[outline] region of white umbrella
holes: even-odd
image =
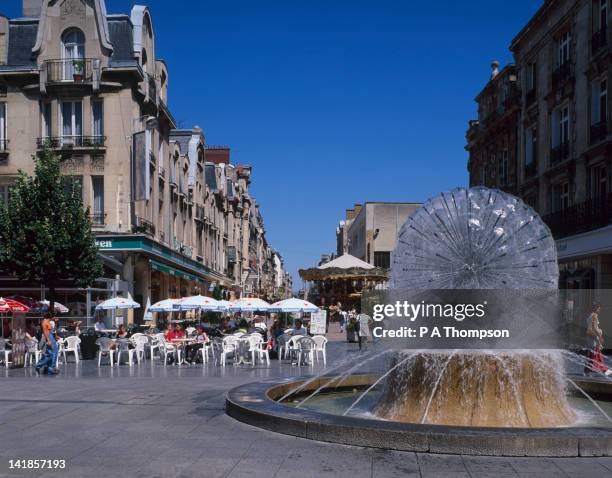
[[[295,298],[289,298],[275,303],[270,306],[270,312],[306,312],[313,313],[319,311],[319,308],[315,305],[307,301],[301,299]]]
[[[253,311],[268,311],[270,307],[269,303],[261,299],[257,298],[241,298],[233,303],[229,310],[236,311],[242,311],[246,312]]]
[[[224,310],[223,311],[231,309],[234,303],[226,300],[220,300],[216,301],[218,302],[220,310]]]
[[[140,304],[134,301],[130,298],[116,297],[102,302],[96,306],[96,310],[105,310],[128,309],[133,309],[140,308]]]
[[[195,296],[186,297],[179,300],[174,306],[175,310],[192,310],[196,309],[201,310],[217,311],[221,309],[220,308],[218,301],[213,298],[200,295]]]
[[[179,299],[165,299],[158,302],[150,306],[149,310],[152,312],[171,312],[174,310],[176,310],[174,306],[181,300]]]
[[[59,314],[68,313],[69,309],[64,305],[58,302],[54,302],[54,309],[55,313],[61,313]],[[47,311],[50,305],[50,301],[46,300],[42,300],[37,302],[37,306],[40,306],[40,308]]]

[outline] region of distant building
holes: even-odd
[[[421,203],[367,202],[363,204],[355,204],[354,209],[347,209],[345,220],[341,222],[336,231],[337,235],[338,256],[347,253],[376,267],[389,269],[391,261],[391,253],[394,249],[400,229],[406,221],[421,205]]]

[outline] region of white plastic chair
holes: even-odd
[[[326,364],[326,345],[328,341],[326,337],[321,335],[317,335],[312,337],[315,347],[313,351],[313,355],[316,362],[318,363],[320,353],[323,359],[323,363]]]
[[[75,363],[79,364],[79,346],[82,340],[77,336],[71,336],[64,339],[63,347],[61,350],[64,359],[64,363],[67,363],[67,359],[66,354],[69,353],[74,353],[75,359]]]
[[[285,354],[285,358],[288,354],[289,358],[292,362],[299,354],[298,341],[305,336],[299,335],[291,336],[287,342],[285,346],[286,347]]]
[[[181,355],[180,349],[165,340],[165,338],[158,338],[158,349],[160,353],[160,358],[163,354],[164,365],[167,365],[167,359],[169,355],[176,356],[177,364],[181,359]]]
[[[146,359],[145,349],[149,342],[149,338],[143,334],[132,336],[130,340],[134,346],[135,355],[138,363]]]
[[[222,366],[225,366],[226,360],[229,355],[234,356],[234,363],[235,363],[237,344],[239,337],[234,335],[228,336],[223,338],[221,354],[221,358],[220,356]]]
[[[38,347],[38,340],[33,339],[26,342],[26,347],[25,366],[33,366],[39,361],[41,352]]]
[[[65,356],[65,339],[59,338],[56,341],[58,348],[58,352],[57,354],[55,368],[57,369],[61,363],[66,363]],[[59,361],[62,357],[64,358],[63,362]]]
[[[314,351],[315,347],[315,343],[311,337],[305,336],[300,336],[296,343],[297,343],[297,347],[298,353],[297,352],[298,365],[304,363],[308,365],[313,365],[314,361],[313,360]]]
[[[209,358],[209,355],[212,355],[212,358],[214,361],[215,357],[214,345],[212,341],[208,341],[210,342],[204,343],[202,348],[198,349],[196,356],[196,358],[198,354],[201,354],[203,363],[207,363]]]
[[[256,363],[256,357],[263,361],[264,359],[269,366],[270,362],[269,353],[267,349],[267,343],[264,342],[263,337],[259,334],[253,334],[249,336],[249,351],[251,355],[251,361],[254,366]]]
[[[6,341],[4,338],[0,337],[0,356],[3,357],[3,360],[7,369],[9,366],[9,358],[12,354],[11,350],[6,348]]]
[[[111,348],[113,342],[110,338],[106,337],[100,337],[96,342],[96,346],[97,344],[99,349],[98,352],[98,366],[102,365],[101,364],[102,356],[108,356],[110,362],[111,368],[114,364],[114,360],[115,350]]]
[[[153,336],[154,337],[148,337],[150,338],[149,345],[150,356],[151,360],[153,360],[155,351],[159,349],[160,341],[166,340],[163,333],[158,333]]]
[[[196,330],[195,328],[190,326],[191,327],[187,327],[185,330],[187,336],[191,336]]]
[[[116,365],[120,365],[122,354],[128,354],[128,362],[129,366],[133,366],[133,358],[135,351],[135,349],[128,348],[130,343],[128,339],[118,339],[116,343],[117,345],[116,351],[117,355],[117,360]]]
[[[291,338],[291,336],[287,334],[282,334],[284,335],[280,335],[277,339],[277,343],[278,359],[283,361],[286,357],[288,350],[288,343]]]

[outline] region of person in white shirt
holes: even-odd
[[[300,335],[305,336],[307,335],[307,331],[305,327],[303,327],[302,321],[298,319],[298,320],[295,321],[295,325],[294,328],[287,332],[289,335],[294,336]]]
[[[94,326],[95,331],[97,332],[101,332],[106,329],[106,326],[103,317],[98,317],[98,318]]]

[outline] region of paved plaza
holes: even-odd
[[[278,377],[310,374],[321,368],[299,367],[272,361],[271,367],[228,366],[224,368],[213,365],[185,367],[166,366],[148,361],[140,366],[98,367],[94,361],[85,361],[77,366],[70,363],[55,377],[39,377],[30,369],[0,371],[0,476],[98,477],[312,477],[540,477],[612,477],[612,458],[509,458],[438,455],[378,450],[316,442],[266,431],[236,421],[224,413],[224,397],[227,390],[242,384]],[[8,460],[19,458],[58,458],[67,460],[67,470],[33,474],[7,471]],[[329,344],[330,363],[353,354],[358,359],[357,345],[334,341]]]

